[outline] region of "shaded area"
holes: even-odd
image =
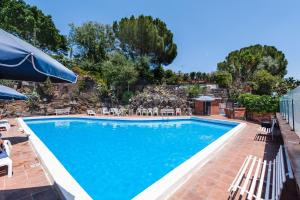
[[[0,200],[46,200],[60,200],[59,196],[53,186],[41,186],[41,187],[21,188],[13,189],[1,190],[0,193]]]

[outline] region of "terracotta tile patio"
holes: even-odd
[[[30,144],[26,136],[18,131],[15,120],[10,120],[10,123],[13,125],[8,132],[1,130],[2,138],[10,140],[12,144],[12,155],[11,157],[13,161],[13,177],[9,178],[7,176],[7,167],[0,167],[0,200],[24,200],[30,199],[33,200],[39,200],[50,199],[52,200],[59,199],[57,194],[55,190],[48,179],[40,162],[36,155],[32,149]]]
[[[251,123],[247,123],[247,127],[241,132],[229,140],[227,144],[220,150],[214,153],[210,161],[201,168],[197,170],[190,180],[180,187],[169,199],[174,200],[182,199],[193,200],[208,199],[206,200],[228,199],[229,195],[227,191],[229,186],[239,169],[246,156],[250,154],[258,156],[265,159],[271,159],[277,151],[280,141],[275,142],[270,142],[265,138],[256,136],[258,125]],[[10,121],[14,126],[7,132],[1,130],[2,137],[10,140],[13,145],[12,153],[13,167],[13,178],[8,178],[6,174],[6,168],[0,168],[0,200],[5,199],[11,199],[15,200],[28,199],[34,200],[41,199],[60,199],[56,191],[47,176],[39,160],[33,150],[26,136],[18,131],[18,128],[15,120],[11,119]],[[295,189],[284,189],[283,199],[288,199],[290,200],[297,199]],[[212,118],[221,118],[223,117],[215,116]]]

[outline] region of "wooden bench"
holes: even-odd
[[[71,108],[69,106],[68,108],[60,109],[55,109],[55,114],[57,115],[61,115],[65,114],[69,115],[70,113]]]
[[[275,200],[280,199],[281,194],[284,184],[286,181],[286,177],[293,179],[293,175],[289,159],[287,153],[282,145],[281,145],[275,159],[270,161],[263,160],[260,158],[251,155],[247,156],[238,173],[234,179],[228,190],[230,193],[230,199],[239,194],[240,197],[246,195],[248,200],[257,199],[261,199],[268,200],[270,199]]]

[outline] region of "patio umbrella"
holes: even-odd
[[[49,77],[51,81],[55,83],[66,82],[75,83],[77,79],[77,75],[54,59],[35,47],[13,35],[1,29],[0,30],[0,79],[20,80],[29,81],[39,82],[43,82]]]
[[[1,85],[0,86],[0,99],[3,100],[27,100],[27,97],[24,95],[20,93],[15,90],[5,86]]]

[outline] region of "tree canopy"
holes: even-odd
[[[59,30],[55,26],[50,15],[46,15],[40,10],[35,6],[31,6],[27,4],[21,0],[0,0],[0,28],[10,32],[22,38],[32,44],[41,48],[45,50],[49,50],[57,52],[61,50],[66,51],[67,49],[67,42],[65,37],[59,33]]]
[[[157,66],[161,64],[166,65],[170,64],[175,58],[177,54],[177,47],[173,40],[173,34],[167,27],[165,23],[158,18],[154,19],[150,16],[145,16],[141,15],[137,17],[132,16],[129,18],[126,17],[121,19],[118,23],[116,20],[113,24],[113,29],[117,37],[120,42],[120,47],[132,57],[141,56],[147,56],[151,58],[151,63]]]
[[[262,69],[267,70],[270,74],[274,76],[278,76],[282,78],[286,75],[287,71],[286,69],[287,65],[287,61],[284,54],[273,46],[261,45],[255,45],[253,46],[245,47],[235,51],[230,52],[224,61],[220,62],[217,66],[219,71],[225,71],[229,72],[232,76],[234,81],[238,84],[249,81],[257,71]]]
[[[104,25],[100,23],[90,21],[85,23],[80,26],[76,26],[73,24],[70,25],[71,28],[69,36],[69,42],[72,47],[75,46],[75,56],[85,59],[89,60],[90,62],[97,63],[103,61],[107,58],[107,54],[114,48],[115,37],[112,28],[108,25]]]

